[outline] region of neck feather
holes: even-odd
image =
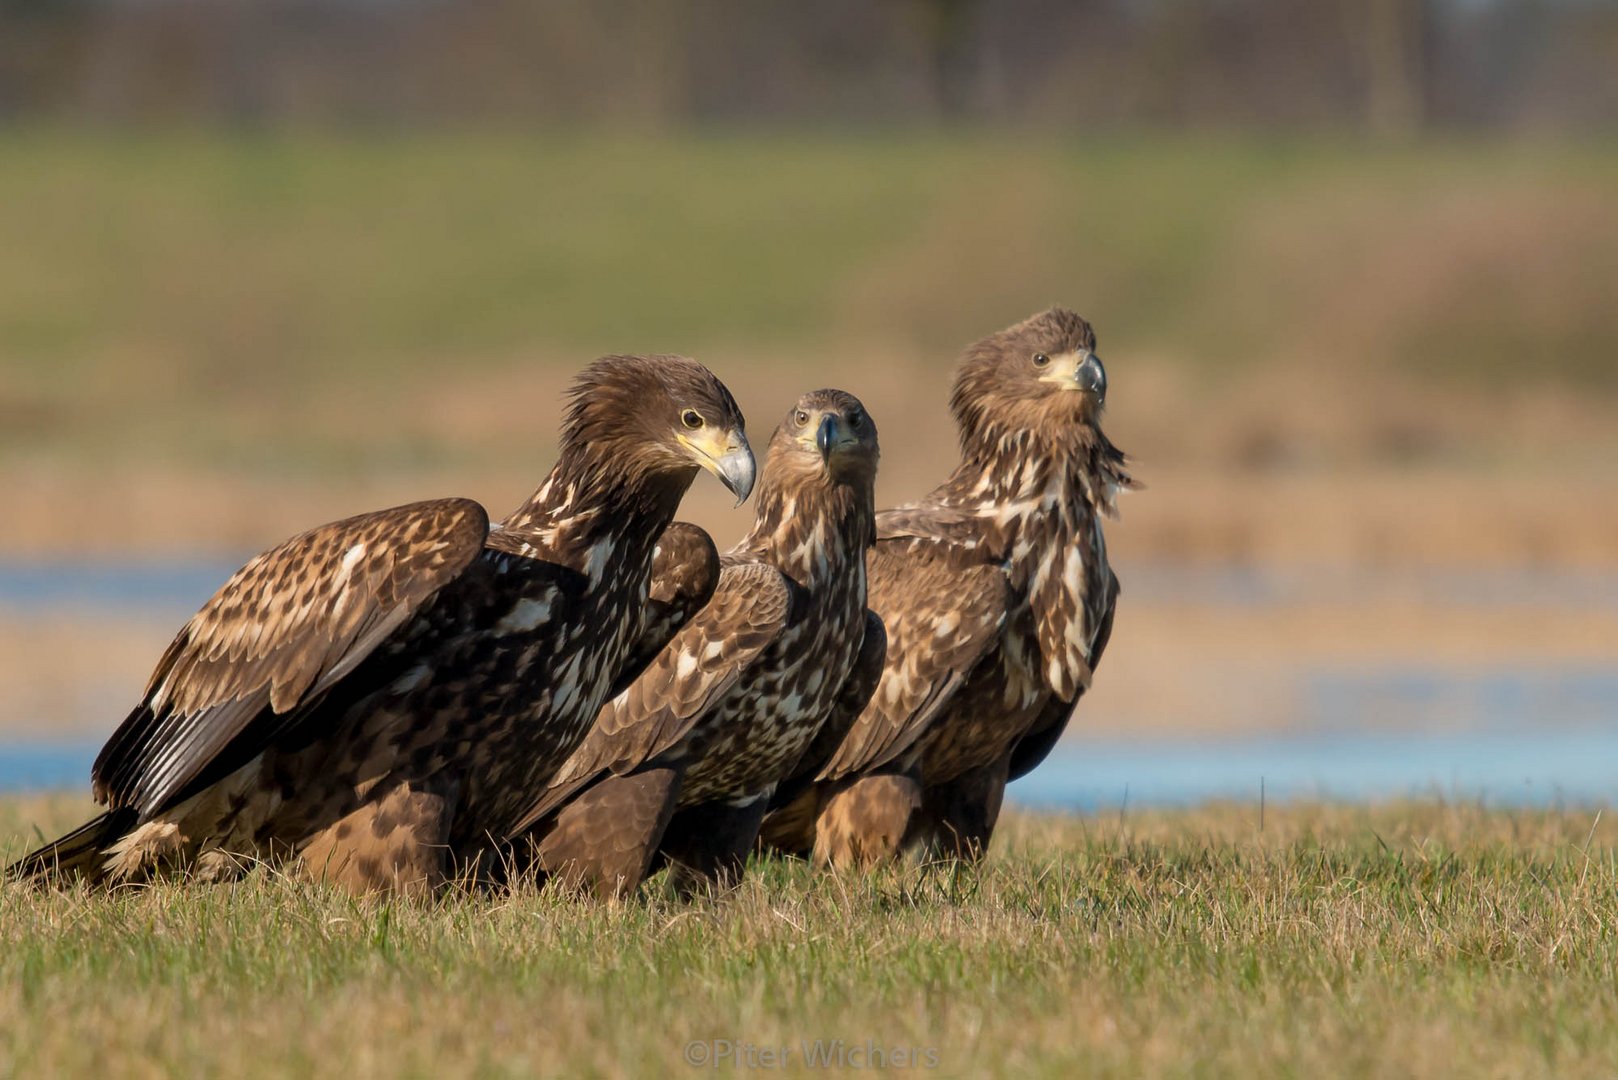
[[[593,575],[601,569],[591,564],[590,553],[605,541],[615,546],[613,560],[644,561],[648,568],[657,539],[673,520],[681,500],[694,477],[695,468],[657,471],[609,460],[609,455],[566,450],[539,489],[499,524],[499,532],[519,546],[529,548],[536,554]]]
[[[843,576],[853,562],[863,563],[865,552],[875,540],[874,491],[869,481],[837,482],[818,477],[794,483],[766,474],[757,496],[757,511],[753,528],[734,550],[754,555],[809,587]]]
[[[1117,491],[1137,486],[1127,471],[1127,457],[1092,424],[1078,424],[1054,438],[1036,430],[997,430],[989,426],[963,438],[962,459],[950,477],[929,496],[927,501],[961,509],[1001,507],[1009,503],[1035,501],[1051,496],[1064,503],[1079,498],[1111,517],[1116,515],[1115,500]]]

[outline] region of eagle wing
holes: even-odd
[[[609,701],[627,689],[684,625],[710,601],[721,573],[718,552],[709,535],[696,525],[675,521],[660,537],[654,553],[650,586],[642,633],[632,648],[609,694]]]
[[[955,566],[926,548],[910,548],[879,541],[869,557],[869,603],[882,617],[887,637],[886,658],[878,686],[818,778],[829,781],[876,768],[900,758],[923,732],[997,640],[1010,606],[1005,574],[993,565]]]
[[[412,504],[331,523],[297,536],[247,562],[184,627],[161,657],[140,703],[118,728],[94,762],[92,778],[96,798],[113,809],[132,808],[144,816],[155,813],[222,758],[239,767],[289,727],[301,708],[319,699],[419,610],[439,589],[462,574],[482,549],[489,527],[485,509],[469,499],[448,499]]]
[[[1072,700],[1066,701],[1053,695],[1031,728],[1013,748],[1008,781],[1016,780],[1029,773],[1043,761],[1059,740],[1084,694],[1082,686]],[[1119,588],[1117,577],[1109,569],[1105,601],[1100,613],[1097,633],[1091,648],[1089,667],[1093,671],[1098,665],[1110,639]]]
[[[1028,600],[1034,618],[1042,662],[1044,682],[1056,697],[1071,704],[1089,686],[1097,658],[1096,644],[1103,622],[1115,601],[1116,580],[1109,566],[1099,515],[1087,506],[1080,508],[1086,519],[1075,541],[1059,552],[1060,557],[1041,561],[1028,584]],[[1055,538],[1037,535],[1042,523],[1036,520],[1028,526],[1036,535],[1025,538],[1036,548],[1055,547]]]
[[[780,636],[792,613],[795,587],[778,570],[758,562],[724,565],[710,601],[684,625],[626,689],[602,707],[583,743],[558,771],[544,797],[516,827],[519,833],[544,819],[603,773],[628,773],[676,747],[698,720],[730,690],[753,659]]]
[[[789,804],[810,784],[843,742],[866,707],[880,682],[887,656],[888,640],[882,618],[867,608],[860,650],[813,742],[801,756],[789,778],[778,785],[770,800],[772,809]]]

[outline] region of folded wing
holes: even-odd
[[[543,799],[518,827],[518,832],[542,820],[597,777],[607,773],[626,774],[675,748],[701,717],[731,689],[753,659],[778,637],[790,618],[794,587],[779,571],[757,562],[724,566],[710,601],[690,619],[623,692],[603,706],[584,742],[560,770]]]
[[[1059,740],[1086,691],[1081,685],[1072,700],[1064,700],[1053,695],[1032,727],[1014,746],[1007,781],[1021,778],[1042,763]],[[1098,666],[1110,639],[1119,588],[1117,578],[1108,570],[1108,585],[1104,592],[1105,599],[1096,616],[1098,629],[1090,651],[1089,666],[1092,671]]]
[[[95,796],[112,809],[133,808],[144,816],[158,812],[207,776],[218,776],[244,764],[281,734],[301,711],[332,688],[478,556],[489,530],[485,509],[471,500],[447,499],[403,506],[328,524],[291,539],[251,560],[185,625],[161,658],[142,700],[101,751],[92,769]]]
[[[819,779],[833,780],[871,770],[895,761],[911,747],[956,692],[972,668],[991,650],[1005,621],[1009,604],[1004,574],[993,566],[957,566],[922,549],[879,542],[868,560],[870,607],[880,613],[886,630],[886,661],[879,683],[839,747],[821,771]]]

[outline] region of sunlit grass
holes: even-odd
[[[1489,811],[1468,805],[1411,804],[1374,809],[1310,806],[1283,809],[1232,807],[1093,818],[1016,816],[993,860],[981,870],[911,869],[864,878],[816,877],[797,864],[762,863],[738,893],[718,901],[678,902],[654,888],[646,901],[613,908],[581,904],[546,893],[447,897],[435,905],[365,905],[308,885],[267,878],[217,890],[173,885],[106,896],[0,890],[0,1072],[38,1075],[66,1071],[321,1075],[681,1072],[691,1040],[792,1047],[817,1039],[936,1049],[942,1075],[1388,1074],[1605,1075],[1618,1052],[1618,832],[1593,812]],[[81,805],[39,800],[4,805],[3,835],[72,823]]]

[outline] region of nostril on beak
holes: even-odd
[[[1104,399],[1107,387],[1107,379],[1105,370],[1099,358],[1094,353],[1087,353],[1075,373],[1076,380],[1082,388]]]

